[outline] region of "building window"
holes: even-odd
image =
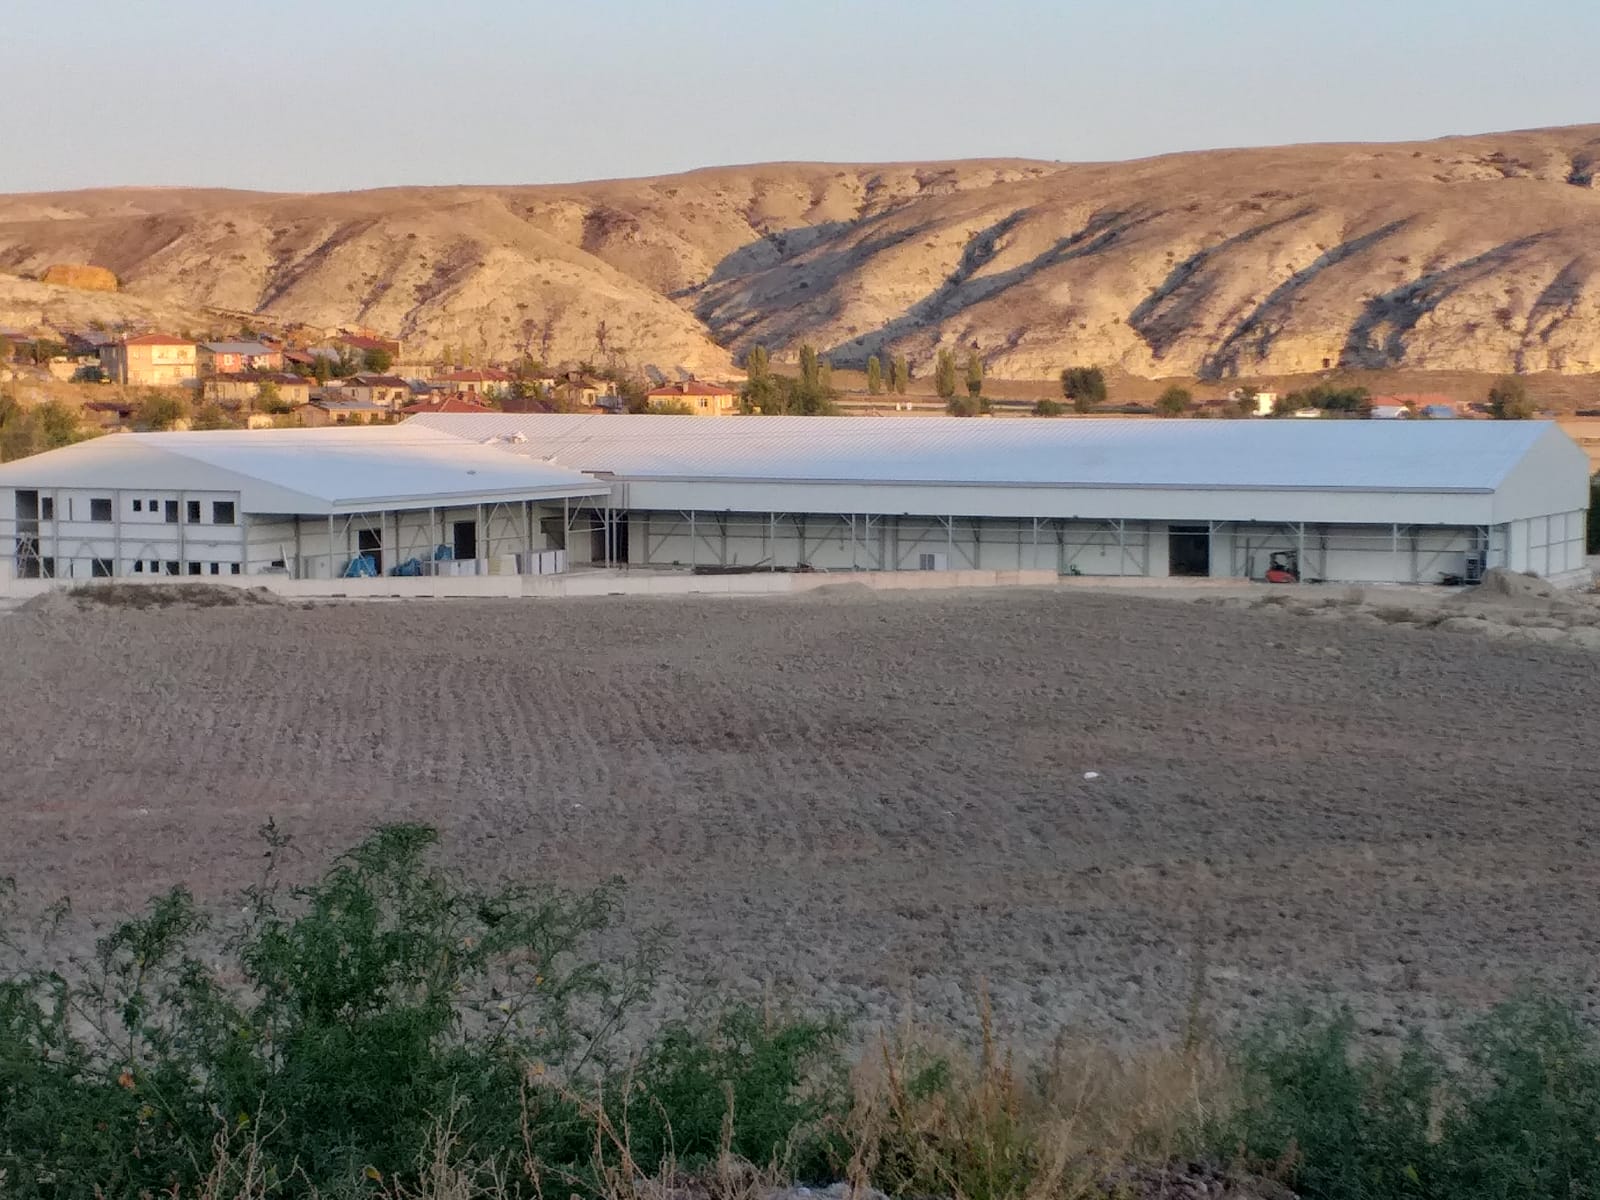
[[[213,523],[220,525],[233,525],[236,519],[234,502],[228,501],[215,501],[213,505]]]
[[[90,521],[107,523],[113,521],[112,506],[112,501],[108,498],[90,498]]]
[[[104,558],[93,558],[91,562],[91,576],[95,578],[111,578],[114,574],[113,560]]]
[[[178,523],[178,502],[175,500],[169,500],[165,502],[164,511],[165,522],[172,524]]]
[[[132,511],[136,513],[142,512],[142,499],[134,499],[132,502]]]
[[[237,575],[241,574],[241,564],[237,563],[232,563],[230,566],[230,575]]]
[[[147,501],[147,511],[154,513],[158,511],[158,501],[152,498]]]
[[[40,571],[41,577],[49,579],[56,577],[54,557],[43,557],[40,561]]]
[[[55,520],[55,503],[53,497],[43,497],[40,501],[40,517],[44,520]]]
[[[191,500],[186,502],[186,511],[187,523],[192,524],[199,524],[201,521],[201,502],[196,500]]]
[[[133,572],[137,574],[144,574],[144,560],[136,560],[133,564]]]
[[[214,576],[220,575],[220,564],[215,562],[209,563],[209,573]]]
[[[172,576],[177,576],[180,572],[180,566],[179,561],[167,561],[165,565],[166,567],[165,574]]]
[[[197,576],[201,574],[201,563],[196,561],[187,563],[187,574],[193,576]]]

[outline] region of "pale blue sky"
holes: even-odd
[[[6,0],[0,75],[0,192],[143,183],[319,190],[401,184],[561,182],[781,159],[868,161],[1012,155],[1065,160],[1128,158],[1178,150],[1302,141],[1401,139],[1600,120],[1600,3],[1595,0],[738,0],[62,0]]]

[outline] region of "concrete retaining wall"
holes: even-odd
[[[494,575],[292,580],[284,576],[268,575],[229,577],[125,579],[113,581],[120,586],[195,584],[229,587],[261,588],[284,598],[417,599],[450,598],[552,598],[607,595],[754,595],[803,593],[822,587],[849,584],[885,591],[1053,585],[1061,580],[1053,570],[1007,571],[966,570],[937,572],[880,572],[772,573],[697,576],[693,574],[595,571],[548,576]],[[0,596],[24,600],[60,588],[95,585],[112,581],[0,579]]]

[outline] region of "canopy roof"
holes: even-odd
[[[404,424],[492,444],[570,470],[611,474],[621,479],[1206,489],[1278,489],[1453,492],[1491,492],[1552,427],[1544,422],[1295,420],[1012,419],[813,417],[687,417],[658,415],[481,414],[418,414]]]
[[[313,514],[423,508],[452,504],[602,495],[607,486],[581,474],[410,424],[402,426],[304,430],[213,431],[113,434],[0,466],[0,488],[238,491],[245,513]]]

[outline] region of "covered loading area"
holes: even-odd
[[[610,490],[591,477],[427,430],[403,427],[112,435],[0,466],[0,543],[11,550],[0,562],[20,579],[281,574],[296,578],[328,578],[467,558],[473,565],[508,562],[514,571],[538,554],[563,547],[564,513]]]
[[[1588,467],[1582,452],[1554,424],[1530,422],[1203,421],[1115,419],[1009,420],[725,417],[686,422],[669,416],[427,414],[409,422],[605,479],[611,494],[569,513],[574,561],[643,566],[903,570],[1042,568],[1093,575],[1264,577],[1276,556],[1291,556],[1303,577],[1334,580],[1424,582],[1494,564],[1556,577],[1581,570]]]

